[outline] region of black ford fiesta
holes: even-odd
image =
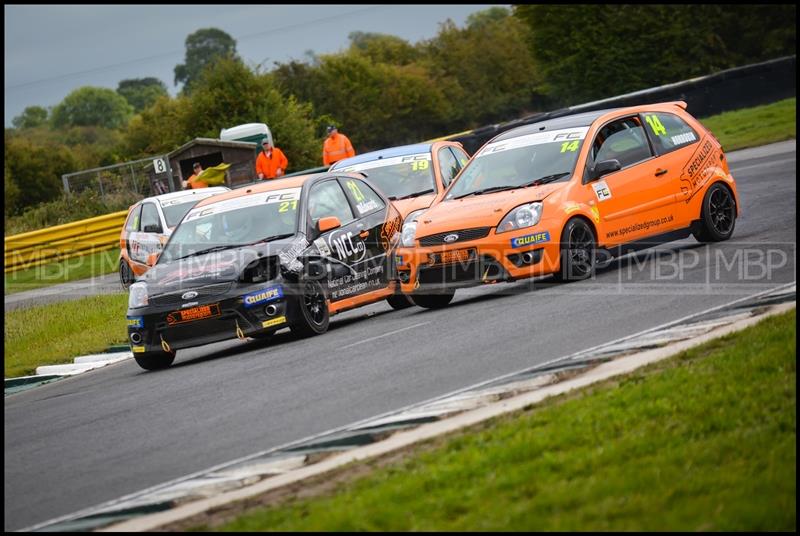
[[[150,270],[130,288],[127,322],[131,348],[138,365],[147,370],[166,368],[173,363],[177,350],[233,338],[267,338],[285,326],[302,337],[326,332],[331,314],[385,299],[396,309],[411,305],[399,292],[391,254],[398,242],[402,221],[399,213],[385,197],[369,185],[362,176],[339,172],[300,176],[270,181],[203,199],[184,217]]]

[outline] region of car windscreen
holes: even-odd
[[[290,236],[296,233],[298,208],[301,188],[289,188],[234,198],[191,209],[172,234],[158,262],[168,262],[201,252],[247,245],[274,238]]]
[[[499,190],[533,184],[539,181],[543,183],[569,179],[572,175],[584,139],[589,127],[578,127],[524,135],[490,143],[483,148],[467,165],[448,192],[446,199],[452,199],[483,191]]]
[[[396,199],[435,192],[436,188],[432,167],[431,154],[427,152],[374,160],[337,168],[336,171],[355,172],[363,172],[367,174],[367,179],[388,197]]]
[[[183,201],[185,202],[166,205],[162,204],[162,208],[166,221],[167,227],[171,228],[175,227],[188,212],[200,199],[194,198],[189,201]]]

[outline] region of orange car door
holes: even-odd
[[[702,152],[698,148],[701,141],[700,135],[685,121],[676,114],[664,112],[649,112],[641,114],[644,126],[657,156],[658,171],[662,172],[661,178],[664,183],[669,183],[669,188],[676,192],[676,209],[675,213],[676,227],[687,227],[697,215],[689,211],[685,202],[690,196],[692,192],[692,187],[685,179],[686,168],[697,152]]]
[[[619,162],[621,169],[607,174],[595,180],[591,180],[585,185],[593,196],[602,224],[599,239],[600,243],[617,244],[634,241],[675,228],[675,215],[677,194],[676,185],[670,179],[669,172],[665,173],[655,155],[639,117],[633,116],[616,120],[604,126],[597,134],[590,149],[590,156],[587,166],[587,177],[591,179],[591,167],[600,162],[614,160]]]

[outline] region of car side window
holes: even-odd
[[[145,203],[142,205],[141,224],[141,231],[146,232],[161,233],[163,232],[157,208],[151,203]]]
[[[593,163],[609,160],[618,160],[622,168],[630,166],[647,159],[653,156],[643,127],[638,117],[631,117],[613,122],[605,126],[598,132],[592,147]]]
[[[135,232],[139,230],[139,226],[141,211],[141,205],[134,208],[131,212],[126,222],[125,228],[126,232]]]
[[[328,180],[327,181],[314,185],[309,195],[309,214],[312,225],[316,225],[316,223],[320,218],[334,216],[338,218],[341,224],[345,225],[355,219],[347,199],[337,180]]]
[[[464,150],[457,147],[450,146],[450,148],[459,163],[460,168],[462,168],[466,165],[469,160],[469,155]]]
[[[461,167],[457,159],[449,149],[449,147],[444,147],[438,151],[439,170],[440,170],[444,186],[447,187],[460,170]]]
[[[381,197],[368,185],[363,181],[357,179],[345,178],[343,182],[346,190],[353,201],[360,218],[385,207],[385,204]]]
[[[662,112],[656,113],[646,113],[642,114],[651,140],[658,155],[662,155],[699,141],[700,139],[696,132],[682,119],[676,115]]]

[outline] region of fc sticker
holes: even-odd
[[[611,192],[607,184],[603,181],[598,181],[593,184],[593,188],[599,201],[603,201],[612,197]]]
[[[548,230],[543,232],[536,233],[515,238],[511,240],[511,244],[512,248],[522,247],[527,245],[543,243],[550,241],[550,236]]]
[[[282,288],[279,286],[274,286],[243,296],[244,307],[248,308],[283,297]]]

